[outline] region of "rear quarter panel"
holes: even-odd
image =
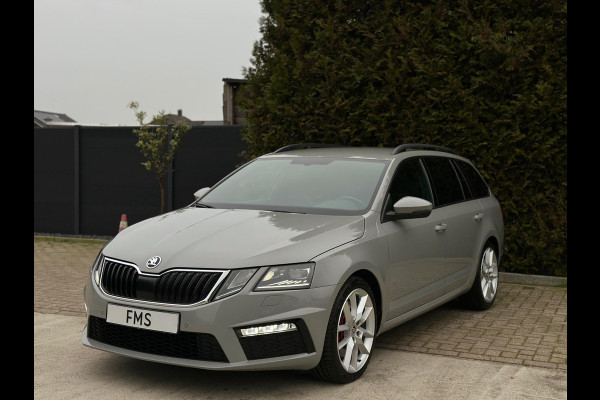
[[[483,231],[482,246],[489,239],[494,236],[498,243],[499,261],[503,255],[504,237],[504,223],[500,204],[495,196],[492,194],[488,197],[479,199],[482,208],[484,213],[483,224]]]

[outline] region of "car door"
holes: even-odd
[[[470,199],[467,203],[472,204],[472,215],[471,225],[474,225],[474,229],[475,243],[472,250],[473,263],[479,263],[484,237],[484,219],[492,216],[486,215],[486,211],[489,207],[491,197],[489,188],[479,173],[473,165],[462,160],[454,159],[453,163],[461,178],[461,183],[466,195],[470,194]],[[459,287],[467,282],[470,273],[474,272],[477,266],[461,273],[457,273],[455,281],[450,285],[449,290],[455,287]],[[498,203],[492,202],[495,206]]]
[[[436,206],[441,214],[441,220],[445,229],[441,232],[446,238],[447,245],[446,250],[445,278],[444,293],[447,293],[458,288],[466,283],[478,257],[481,230],[478,218],[482,211],[479,201],[473,198],[469,188],[465,181],[464,177],[448,157],[425,157],[424,162],[432,182]]]
[[[445,236],[438,233],[435,228],[438,223],[440,214],[437,210],[433,210],[429,217],[382,222],[381,228],[387,239],[389,262],[387,272],[387,288],[389,304],[388,320],[396,317],[437,298],[443,294],[445,271]],[[393,210],[393,204],[405,196],[415,196],[433,202],[433,196],[420,158],[415,157],[404,160],[398,165],[388,191],[383,213]]]

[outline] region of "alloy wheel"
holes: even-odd
[[[357,372],[365,365],[371,352],[373,345],[376,326],[375,311],[372,300],[366,291],[359,287],[351,292],[344,302],[338,321],[337,333],[338,343],[338,354],[342,367],[349,373],[353,373]]]
[[[493,248],[489,247],[484,252],[481,262],[481,280],[480,282],[483,296],[485,301],[489,303],[493,301],[496,295],[498,284],[498,272],[497,257]]]

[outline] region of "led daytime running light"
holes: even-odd
[[[263,335],[269,334],[286,332],[293,331],[297,330],[297,326],[293,323],[289,322],[288,323],[272,324],[268,325],[245,328],[240,329],[240,332],[243,337]]]

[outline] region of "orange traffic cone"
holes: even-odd
[[[120,232],[126,228],[128,227],[127,218],[126,214],[122,214],[121,219],[119,226],[119,232]]]

